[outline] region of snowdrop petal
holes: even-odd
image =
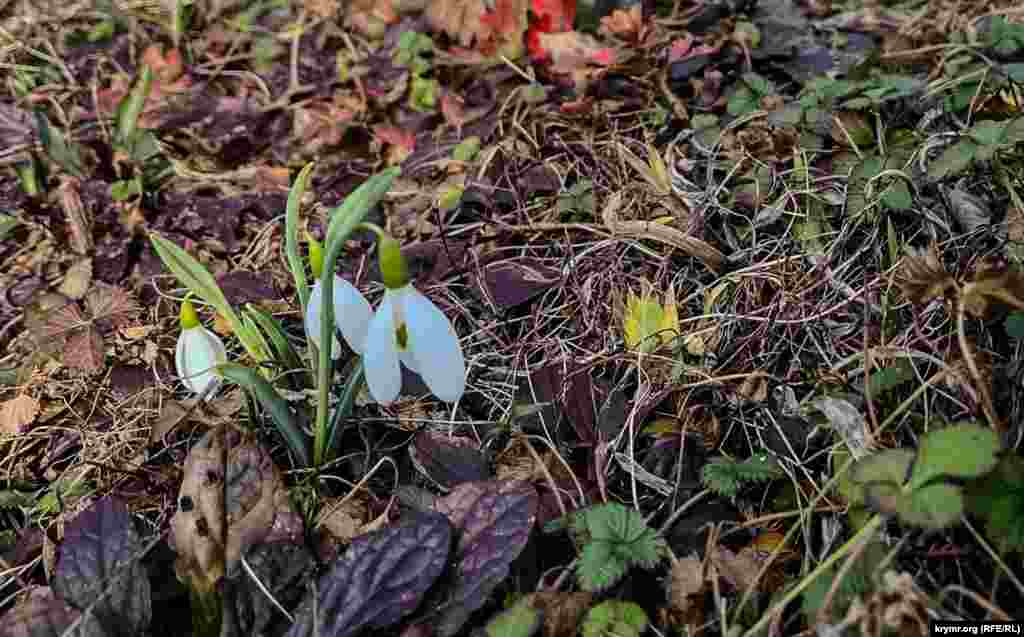
[[[369,324],[363,354],[363,361],[369,392],[378,403],[391,403],[398,397],[401,387],[401,373],[397,348],[393,315],[393,295],[388,291]]]
[[[355,352],[361,354],[364,350],[367,333],[373,314],[371,306],[356,287],[341,277],[336,275],[334,280],[333,289],[335,322],[349,346]]]
[[[182,330],[177,342],[175,357],[177,374],[187,389],[197,395],[203,394],[208,386],[219,383],[220,379],[211,368],[226,361],[226,348],[221,339],[211,331],[201,326]]]
[[[466,371],[464,357],[457,335],[450,321],[428,298],[411,286],[402,289],[401,299],[409,337],[408,347],[417,364],[419,373],[433,393],[443,401],[452,402],[459,400],[464,392]]]
[[[307,337],[318,349],[320,348],[321,322],[321,311],[323,299],[321,280],[318,278],[311,291],[306,310],[304,321]],[[332,359],[338,359],[341,354],[341,344],[335,336],[332,346]],[[338,287],[336,279],[335,284],[335,298],[339,297],[337,291]],[[337,316],[337,308],[334,312]]]

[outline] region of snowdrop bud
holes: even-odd
[[[408,270],[404,258],[401,254],[400,245],[398,241],[389,235],[384,234],[378,240],[378,252],[380,268],[383,282],[386,288],[395,290],[405,287],[410,281]]]
[[[200,395],[207,394],[211,387],[219,384],[221,380],[213,368],[227,360],[225,346],[222,340],[214,333],[201,325],[193,304],[187,298],[182,304],[179,317],[179,324],[182,329],[177,342],[175,361],[177,374],[187,389],[193,393]]]

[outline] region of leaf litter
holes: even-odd
[[[192,471],[200,441],[235,418],[267,435],[266,422],[237,394],[206,404],[182,402],[170,380],[178,289],[141,237],[159,230],[211,268],[232,301],[270,311],[292,345],[302,346],[292,281],[280,257],[286,187],[304,162],[318,161],[303,210],[306,231],[321,233],[325,211],[383,166],[401,166],[403,179],[374,214],[421,261],[417,274],[458,326],[472,367],[468,397],[451,413],[410,397],[396,413],[360,403],[329,486],[305,482],[294,469],[271,434],[244,446],[247,470],[273,473],[275,501],[295,533],[358,490],[360,523],[337,521],[342,559],[380,563],[411,553],[421,570],[387,570],[402,591],[316,567],[308,549],[264,516],[244,531],[250,565],[270,586],[284,614],[237,572],[183,568],[208,584],[222,573],[244,591],[233,608],[248,631],[309,629],[304,583],[321,577],[324,606],[352,591],[350,627],[400,625],[450,634],[491,621],[482,609],[524,554],[537,573],[566,568],[583,549],[545,526],[598,501],[624,501],[670,541],[662,563],[623,574],[628,585],[657,591],[632,597],[660,629],[772,626],[781,635],[822,624],[871,626],[878,617],[907,632],[931,617],[1004,617],[1021,599],[1020,503],[1021,341],[1020,161],[1022,25],[1011,4],[932,0],[916,8],[777,2],[659,7],[624,2],[602,16],[566,0],[343,2],[196,5],[184,16],[163,7],[41,7],[40,20],[4,19],[23,46],[1,53],[13,75],[0,93],[4,212],[19,221],[0,237],[0,370],[5,479],[41,503],[5,518],[4,537],[16,543],[32,527],[47,528],[65,556],[81,549],[74,525],[97,525],[137,548],[126,510],[163,532],[190,506],[212,522],[223,507],[251,510],[249,487],[219,502],[212,474]],[[22,600],[12,616],[70,625],[83,601],[66,587],[47,592],[40,569],[21,575]],[[875,485],[856,498],[844,472],[859,479],[894,449],[929,463],[901,496]],[[574,632],[598,607],[594,599],[537,598],[523,606],[542,609],[551,634]],[[939,441],[968,424],[994,430],[1000,451],[968,466]],[[423,480],[448,497],[431,500],[448,518],[393,508],[393,487]],[[366,291],[376,289],[372,244],[357,238],[347,246],[340,273]],[[849,543],[878,510],[890,518],[884,533],[906,539],[883,568],[872,545]],[[145,68],[154,77],[132,123],[122,119]],[[936,493],[967,499],[968,523],[937,506]],[[372,469],[397,451],[404,461],[386,480]],[[141,588],[129,609],[138,627],[149,626]],[[803,585],[800,612],[786,614],[778,601]],[[415,55],[399,56],[403,32],[421,35]],[[795,546],[817,575],[793,568]],[[223,547],[189,563],[216,566]],[[818,541],[818,523],[841,531]],[[836,567],[818,568],[841,550]],[[524,590],[545,589],[538,576]]]

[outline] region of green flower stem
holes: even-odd
[[[327,234],[324,264],[321,282],[324,302],[321,308],[321,347],[319,355],[317,386],[318,394],[316,421],[314,432],[314,464],[319,467],[327,460],[328,415],[330,380],[330,373],[333,368],[331,353],[334,326],[333,283],[336,262],[348,237],[389,189],[395,177],[401,172],[395,167],[374,175],[348,196],[342,204],[332,212]]]

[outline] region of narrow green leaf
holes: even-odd
[[[175,276],[188,288],[206,303],[212,306],[225,317],[230,317],[234,312],[216,281],[206,268],[187,252],[172,242],[155,233],[151,233],[150,238],[155,250],[162,261]]]
[[[302,467],[310,467],[310,460],[307,440],[297,414],[291,411],[287,403],[272,385],[255,370],[238,364],[228,363],[217,366],[218,373],[226,380],[248,389],[270,415],[275,425],[296,457]]]
[[[279,322],[269,314],[250,304],[246,305],[245,311],[248,316],[259,325],[262,331],[269,340],[270,347],[269,351],[273,352],[274,358],[289,370],[304,369],[303,361],[292,346]],[[309,385],[299,380],[296,384],[296,389]],[[296,378],[295,374],[290,374],[289,378]]]
[[[145,102],[150,92],[153,74],[151,68],[147,65],[143,65],[143,70],[141,75],[137,80],[132,90],[119,105],[117,111],[117,127],[118,131],[117,142],[126,146],[130,144],[138,125],[138,120],[143,110]]]
[[[150,238],[155,250],[166,267],[191,291],[203,301],[211,306],[227,320],[236,336],[250,355],[259,363],[268,360],[268,351],[263,345],[263,340],[252,326],[243,323],[228,302],[221,289],[212,275],[205,267],[179,246],[155,233],[151,233]]]
[[[258,322],[254,320],[250,313],[243,311],[240,320],[245,330],[254,343],[258,343],[260,351],[266,354],[265,360],[272,360],[271,353],[273,350],[262,332],[258,327]]]
[[[340,422],[350,417],[359,391],[364,381],[364,367],[360,359],[356,359],[355,364],[348,377],[340,400],[336,403],[335,410],[329,423],[326,435],[326,452],[328,461],[332,459],[336,448]]]
[[[314,164],[310,162],[304,166],[292,185],[287,201],[285,237],[286,243],[286,255],[296,286],[301,307],[304,314],[310,293],[310,288],[306,277],[305,266],[300,256],[298,247],[299,243],[299,210]]]

